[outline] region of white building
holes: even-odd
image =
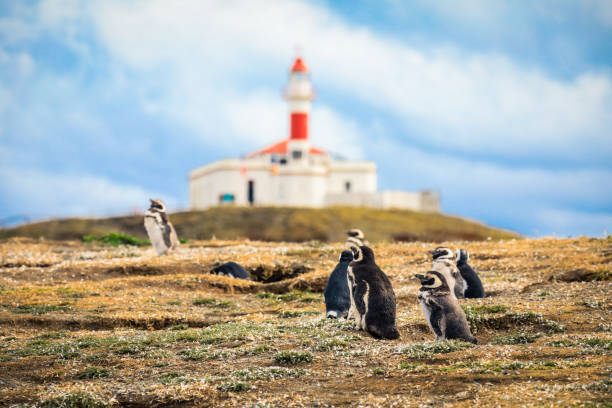
[[[236,158],[217,161],[194,170],[189,174],[190,204],[192,209],[201,209],[221,205],[234,205],[322,207],[333,205],[346,205],[385,208],[396,208],[435,212],[439,211],[439,197],[431,192],[377,191],[377,171],[375,162],[334,160],[326,152],[311,145],[308,133],[308,119],[311,102],[314,95],[307,68],[302,59],[297,58],[291,69],[285,96],[288,101],[290,114],[290,133],[289,138],[252,153],[240,159]]]

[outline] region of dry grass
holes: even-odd
[[[246,241],[190,241],[176,254],[157,258],[150,247],[106,247],[66,241],[9,240],[0,245],[0,406],[39,404],[46,406],[282,406],[495,406],[610,406],[612,365],[611,240],[581,238],[447,243],[468,249],[491,297],[461,301],[480,344],[476,346],[459,342],[433,343],[416,299],[417,283],[411,274],[428,269],[428,242],[374,244],[378,264],[390,277],[398,298],[398,325],[402,339],[382,342],[351,328],[346,322],[324,319],[321,291],[343,245],[270,243]],[[248,282],[206,274],[213,264],[233,260],[252,271],[260,269],[294,277],[274,282]],[[567,274],[581,278],[562,280]],[[296,265],[307,266],[296,274]]]

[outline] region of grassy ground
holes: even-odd
[[[423,240],[436,241],[448,239],[475,240],[518,237],[514,233],[492,228],[479,223],[445,215],[399,210],[384,210],[350,207],[336,207],[320,209],[290,208],[264,208],[224,207],[201,211],[176,213],[169,215],[180,237],[191,239],[232,239],[242,237],[254,240],[299,242],[311,240],[328,241],[338,241],[344,239],[343,231],[358,224],[363,230],[370,241],[395,240],[408,241]],[[0,238],[17,237],[44,237],[48,239],[79,239],[87,235],[103,235],[111,232],[118,231],[144,239],[146,235],[143,225],[143,216],[136,216],[99,219],[76,219],[54,220],[29,224],[12,229],[0,229]],[[408,235],[405,231],[412,231]]]
[[[462,301],[479,346],[457,342],[433,343],[416,299],[418,284],[411,274],[428,270],[427,242],[374,244],[378,265],[389,275],[398,299],[399,341],[379,341],[343,322],[325,319],[321,291],[343,245],[339,244],[296,244],[243,241],[190,241],[176,254],[157,258],[150,247],[107,247],[79,242],[14,239],[0,243],[0,406],[39,404],[44,407],[163,406],[439,406],[612,406],[612,308],[611,299],[612,239],[562,239],[449,242],[468,249],[491,297]],[[215,263],[236,260],[267,282],[247,282],[205,274]]]

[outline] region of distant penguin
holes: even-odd
[[[167,214],[165,205],[160,199],[150,199],[151,204],[144,217],[144,224],[146,231],[155,251],[158,255],[167,254],[168,251],[176,249],[179,245],[179,241],[173,226],[170,222]]]
[[[397,339],[400,335],[396,325],[396,298],[390,281],[383,271],[376,265],[372,250],[366,246],[350,246],[353,254],[353,259],[348,268],[347,278],[350,291],[351,307],[349,311],[349,319],[354,319],[360,329],[365,330],[376,338]]]
[[[350,246],[351,245],[361,246],[365,245],[365,246],[369,245],[369,241],[365,240],[364,233],[359,229],[351,229],[344,232],[348,236],[347,240],[347,244]]]
[[[464,293],[467,286],[460,272],[455,263],[455,256],[452,250],[446,247],[438,247],[433,250],[427,251],[433,256],[432,269],[445,275],[447,283],[453,290],[455,297],[459,298],[463,298],[465,297]]]
[[[346,250],[341,253],[339,258],[339,262],[331,274],[324,291],[324,296],[326,307],[326,314],[327,318],[346,318],[350,307],[350,295],[347,280],[347,273],[348,267],[353,258],[353,252]]]
[[[452,292],[444,275],[436,271],[429,271],[426,275],[416,274],[422,285],[418,293],[419,300],[429,326],[435,335],[436,341],[447,339],[459,339],[476,344],[477,340],[472,335],[464,312]]]
[[[214,268],[210,272],[211,274],[222,275],[232,278],[235,278],[249,280],[250,278],[249,273],[240,265],[234,262],[230,261]]]
[[[485,292],[481,280],[477,274],[468,263],[469,255],[465,249],[460,249],[457,253],[457,260],[456,265],[460,272],[467,286],[464,294],[466,298],[481,298],[485,297]]]

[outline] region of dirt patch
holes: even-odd
[[[580,269],[575,269],[566,271],[550,276],[549,281],[576,282],[604,281],[612,280],[612,271],[605,269],[599,269],[595,270],[583,268],[578,268]]]
[[[265,283],[277,282],[294,278],[298,276],[312,271],[313,268],[303,265],[296,264],[287,266],[283,265],[267,265],[261,264],[247,269],[253,281]]]

